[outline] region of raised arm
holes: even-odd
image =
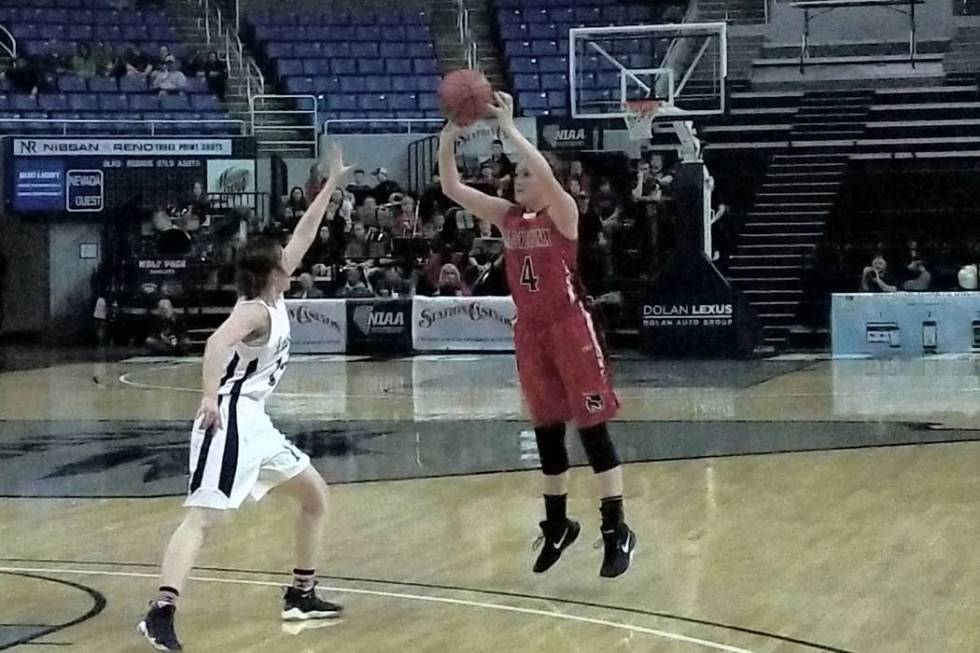
[[[448,121],[440,136],[439,153],[439,173],[442,192],[449,198],[471,213],[502,229],[505,215],[513,206],[509,201],[495,196],[489,195],[462,183],[456,164],[455,155],[455,144],[460,132],[460,127]]]
[[[327,182],[311,203],[298,222],[289,243],[284,250],[283,261],[286,272],[291,275],[301,264],[303,258],[315,240],[327,206],[332,194],[340,185],[344,176],[351,170],[353,166],[344,166],[342,152],[338,144],[333,144],[330,149],[328,157],[328,164],[329,176]]]
[[[269,313],[261,306],[255,303],[237,304],[227,319],[207,340],[204,354],[202,370],[202,385],[203,395],[197,417],[200,421],[199,428],[206,430],[213,426],[217,429],[221,427],[217,401],[220,379],[230,351],[234,345],[250,338],[258,338],[267,334],[270,327]]]
[[[556,227],[567,237],[573,240],[577,238],[578,224],[578,206],[574,199],[563,187],[555,175],[550,163],[541,153],[516,127],[513,114],[514,110],[513,98],[505,92],[496,92],[495,103],[488,108],[497,118],[501,134],[511,141],[523,157],[529,171],[540,183],[540,188]]]

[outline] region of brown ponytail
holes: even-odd
[[[272,273],[282,267],[282,246],[276,241],[270,238],[259,237],[253,239],[249,239],[238,253],[236,260],[236,284],[238,293],[246,299],[253,299],[259,296],[269,285]]]

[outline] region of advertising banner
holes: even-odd
[[[411,329],[412,299],[396,299],[374,298],[372,299],[347,299],[346,303],[348,326],[347,341],[349,353],[410,353],[412,344]]]
[[[566,118],[537,116],[538,146],[541,151],[577,151],[598,150],[602,149],[602,127],[598,121],[580,120]]]
[[[347,315],[344,299],[305,299],[303,300],[287,300],[286,305],[290,320],[291,334],[291,351],[298,353],[344,353],[347,347]]]
[[[413,348],[418,351],[514,351],[513,322],[516,316],[516,309],[511,297],[451,297],[439,298],[415,297],[412,314]]]

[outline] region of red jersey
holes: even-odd
[[[523,208],[515,205],[505,216],[503,228],[506,270],[511,293],[517,309],[518,318],[524,322],[547,323],[567,313],[569,309],[580,305],[583,297],[577,274],[577,240],[570,240],[562,234],[552,221],[547,208],[537,213],[525,213]]]

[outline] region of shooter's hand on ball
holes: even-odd
[[[501,130],[507,130],[515,128],[514,119],[514,104],[512,96],[504,92],[498,92],[494,94],[494,103],[488,105],[488,111],[496,117]]]

